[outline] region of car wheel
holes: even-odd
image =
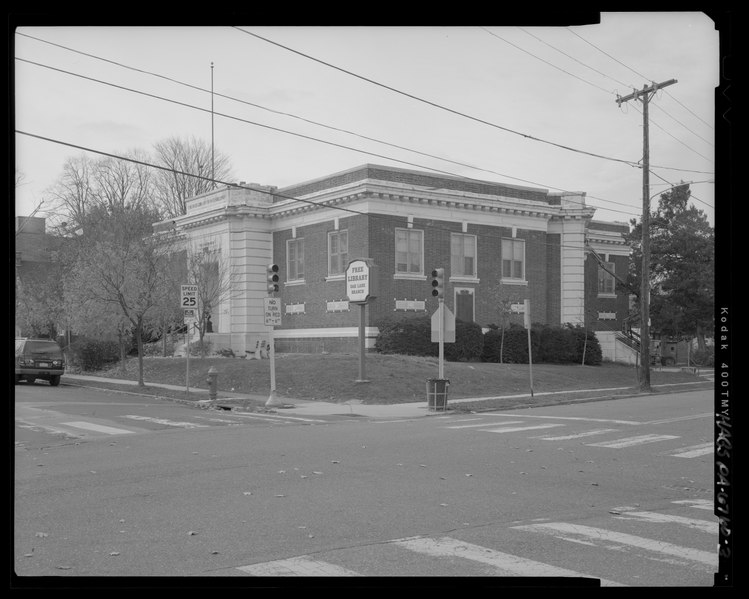
[[[49,382],[51,386],[58,386],[60,382],[60,375],[54,375],[50,377]]]

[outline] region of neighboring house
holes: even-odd
[[[379,293],[365,311],[367,347],[372,348],[382,319],[432,314],[439,303],[431,295],[431,269],[444,267],[446,278],[445,303],[458,319],[476,322],[485,328],[500,321],[500,300],[510,300],[513,322],[523,323],[523,300],[530,299],[532,322],[552,324],[587,324],[604,340],[618,330],[628,311],[628,293],[610,276],[611,271],[625,277],[630,253],[622,235],[629,230],[628,224],[592,221],[595,209],[586,205],[584,193],[553,193],[546,190],[368,164],[285,188],[239,184],[217,189],[188,200],[186,216],[156,224],[154,229],[173,228],[195,244],[214,243],[227,263],[239,273],[240,292],[213,308],[214,347],[230,347],[239,354],[267,335],[263,311],[268,263],[279,264],[283,322],[273,332],[278,352],[354,351],[357,346],[360,309],[348,302],[345,280],[346,265],[355,258],[370,258],[379,270]]]

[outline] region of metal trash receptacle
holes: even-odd
[[[447,401],[448,389],[450,382],[448,379],[427,379],[426,384],[426,388],[428,409],[433,410],[447,410]]]

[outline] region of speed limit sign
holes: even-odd
[[[198,307],[198,285],[181,285],[181,304],[180,304],[183,309],[194,308]]]

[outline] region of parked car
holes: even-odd
[[[53,386],[59,385],[61,376],[64,372],[65,365],[63,353],[61,347],[54,340],[44,339],[15,338],[15,383],[26,381],[32,383],[37,379],[47,380]]]

